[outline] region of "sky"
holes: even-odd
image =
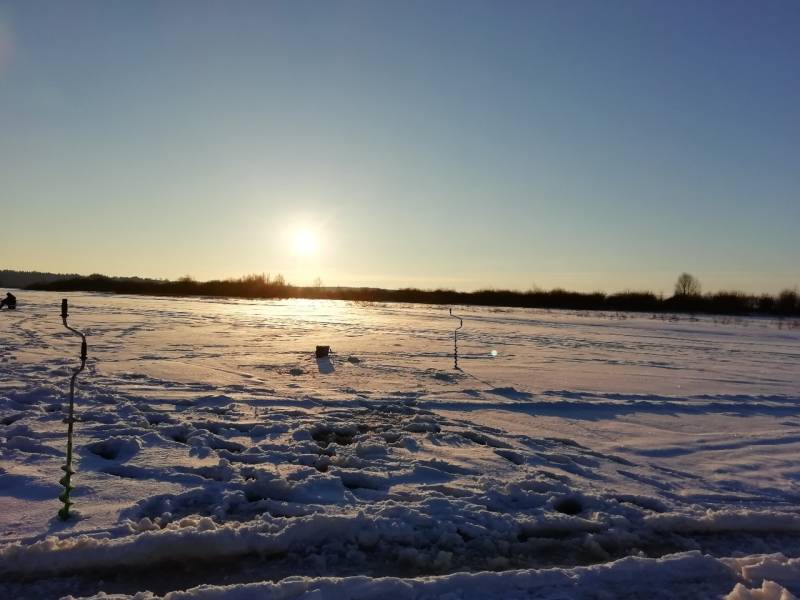
[[[80,1],[0,0],[0,268],[176,278],[188,274],[200,280],[279,272],[294,284],[357,285],[461,289],[559,287],[582,291],[654,290],[669,293],[681,271],[696,275],[706,290],[730,289],[770,293],[800,285],[800,3],[792,1],[439,1]]]

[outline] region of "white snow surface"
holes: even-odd
[[[0,598],[60,597],[205,599],[436,598],[709,598],[785,600],[800,594],[800,333],[797,322],[768,319],[453,307],[465,324],[459,332],[459,367],[453,366],[453,320],[441,306],[320,301],[270,301],[138,297],[70,293],[70,324],[88,334],[89,362],[78,380],[73,519],[56,519],[66,444],[66,407],[71,369],[78,364],[79,340],[60,323],[60,294],[19,291],[19,310],[0,313]],[[332,357],[315,359],[315,345],[331,345]]]

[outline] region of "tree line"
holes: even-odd
[[[796,290],[785,290],[777,295],[753,295],[735,291],[724,291],[702,294],[698,279],[685,272],[678,278],[673,295],[666,297],[647,291],[627,291],[609,294],[602,292],[583,293],[561,289],[524,291],[489,289],[467,292],[445,289],[425,290],[413,288],[389,289],[366,287],[325,287],[319,281],[313,286],[297,286],[287,283],[281,275],[250,275],[236,279],[197,281],[188,276],[175,280],[161,280],[134,278],[118,278],[95,274],[87,277],[74,277],[29,285],[26,289],[54,291],[85,291],[166,296],[199,296],[274,299],[302,298],[307,299],[333,299],[355,301],[448,304],[558,309],[625,311],[661,313],[695,313],[741,315],[752,314],[783,316],[800,316],[800,301]]]

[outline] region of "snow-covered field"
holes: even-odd
[[[60,324],[60,294],[20,291],[18,311],[0,313],[0,598],[108,597],[241,599],[348,598],[687,598],[788,599],[800,589],[800,465],[800,328],[771,319],[665,318],[646,315],[460,307],[459,370],[453,369],[453,320],[444,307],[339,302],[184,299],[70,294],[70,324],[88,332],[89,363],[78,381],[74,495],[76,518],[64,523],[55,518],[66,443],[65,406],[71,369],[78,364],[79,340]],[[332,345],[331,359],[314,359],[316,344]]]

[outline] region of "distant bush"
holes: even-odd
[[[77,278],[80,275],[74,274],[59,274],[47,272],[5,270],[0,270],[0,281],[3,281],[1,287],[22,288],[35,283],[47,283],[58,280]]]
[[[789,289],[781,291],[775,302],[775,312],[780,315],[794,315],[800,313],[800,304],[798,301],[798,294],[797,290],[787,290]]]
[[[759,299],[736,291],[722,291],[705,296],[704,300],[708,303],[706,313],[710,308],[711,312],[722,314],[746,314],[756,312]]]
[[[774,297],[767,295],[763,295],[759,297],[754,299],[755,307],[755,311],[759,313],[768,314],[772,314],[775,310],[776,300]]]
[[[606,308],[618,311],[645,311],[647,312],[658,311],[662,301],[651,292],[641,292],[627,291],[625,292],[609,295],[606,299]]]

